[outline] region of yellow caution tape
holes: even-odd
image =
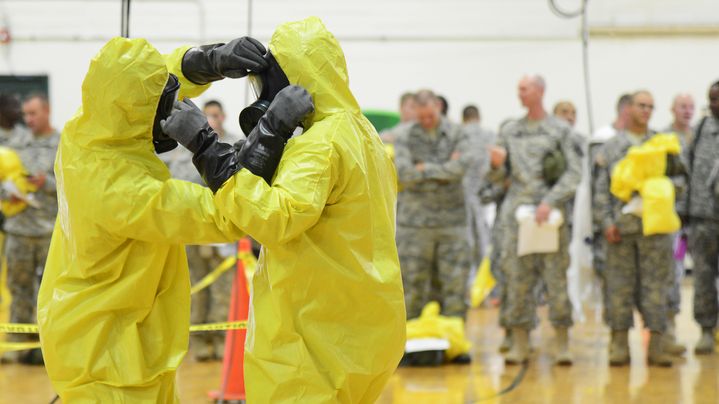
[[[0,353],[5,352],[24,350],[37,349],[41,347],[40,342],[19,342],[15,343],[11,342],[0,342]]]
[[[223,274],[234,266],[238,259],[242,262],[249,285],[249,280],[251,279],[256,267],[257,262],[255,256],[250,252],[241,252],[236,256],[232,256],[227,258],[211,272],[198,282],[191,287],[191,294],[195,294],[206,288],[217,280]]]
[[[247,321],[236,321],[232,322],[224,322],[194,325],[190,326],[190,332],[212,331],[235,330],[246,329],[247,325]],[[0,333],[21,334],[38,334],[38,326],[33,324],[22,324],[0,323]]]
[[[34,324],[9,323],[0,323],[0,333],[23,334],[38,334],[38,326]]]
[[[248,282],[248,284],[255,270],[257,262],[255,256],[250,252],[241,252],[236,256],[232,256],[227,258],[201,280],[191,287],[191,294],[195,294],[204,289],[219,279],[219,277],[234,266],[238,259],[242,262]]]
[[[233,330],[241,330],[247,328],[247,321],[235,321],[233,322],[209,323],[210,324],[194,325],[190,326],[190,332],[214,331]]]
[[[192,286],[191,290],[191,294],[195,294],[204,289],[213,283],[223,274],[228,270],[233,267],[237,260],[238,256],[232,256],[227,258],[217,267],[211,272],[202,279],[196,284]]]

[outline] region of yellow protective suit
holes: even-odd
[[[178,49],[165,59],[143,39],[116,38],[109,41],[92,60],[82,87],[82,105],[63,130],[55,166],[59,211],[38,300],[38,319],[43,353],[51,382],[64,403],[176,403],[175,372],[187,350],[190,307],[190,282],[184,243],[221,242],[240,237],[241,233],[221,219],[209,190],[198,185],[171,179],[168,170],[155,154],[151,141],[153,120],[159,99],[168,78],[168,69],[181,79],[180,96],[196,96],[206,88],[193,85],[182,76],[180,64],[187,47]]]
[[[657,134],[639,146],[631,146],[626,157],[617,163],[612,171],[610,189],[611,193],[621,201],[628,202],[636,191],[642,197],[642,217],[643,235],[664,234],[670,234],[680,230],[681,222],[675,210],[675,187],[669,178],[665,177],[667,154],[679,155],[681,147],[678,137],[673,134]]]
[[[405,318],[404,299],[395,239],[396,174],[376,131],[363,115],[349,88],[345,58],[337,41],[317,17],[279,26],[268,46],[291,83],[303,86],[313,95],[316,111],[304,124],[305,133],[288,141],[271,187],[247,170],[240,171],[225,183],[215,196],[215,202],[225,216],[264,246],[252,284],[251,306],[245,355],[245,371],[248,402],[253,403],[374,403],[402,357],[405,340]]]

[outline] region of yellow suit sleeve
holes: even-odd
[[[163,56],[169,72],[177,76],[180,83],[180,89],[178,95],[178,99],[181,100],[184,98],[194,98],[200,95],[210,87],[210,83],[203,85],[199,85],[192,82],[185,77],[181,69],[182,60],[185,54],[192,46],[188,45],[175,49],[172,53],[164,55]]]
[[[207,188],[188,182],[172,179],[161,181],[151,177],[139,167],[123,167],[122,182],[123,186],[116,181],[99,194],[97,203],[102,205],[103,218],[97,222],[109,232],[131,239],[154,242],[166,242],[170,244],[198,244],[233,241],[243,237],[244,233],[230,222],[224,219],[213,203],[211,191]]]

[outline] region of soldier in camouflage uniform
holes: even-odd
[[[550,319],[556,331],[556,361],[560,364],[572,364],[568,346],[568,328],[572,325],[571,306],[568,295],[566,272],[569,265],[568,245],[569,237],[567,222],[559,228],[560,248],[556,253],[517,255],[518,227],[515,212],[520,205],[536,205],[536,220],[540,223],[547,221],[551,209],[559,209],[566,219],[566,203],[573,196],[581,175],[580,154],[574,145],[572,132],[565,122],[547,114],[542,105],[544,90],[544,80],[537,75],[523,77],[519,84],[519,96],[528,113],[526,117],[506,124],[501,129],[497,147],[492,149],[491,167],[488,179],[498,184],[510,178],[509,187],[499,215],[499,220],[503,227],[502,261],[507,273],[507,323],[512,332],[512,348],[504,359],[510,364],[526,362],[529,353],[528,334],[534,324],[536,303],[534,291],[541,277],[547,286],[550,310]],[[562,173],[554,173],[556,182],[551,187],[543,173],[547,154],[560,152],[567,165]]]
[[[37,104],[42,109],[44,117],[42,123],[31,126],[32,131],[23,131],[6,145],[16,150],[24,166],[30,175],[29,181],[39,188],[32,195],[35,206],[29,205],[21,212],[6,219],[4,228],[7,235],[5,250],[8,272],[8,284],[12,298],[10,310],[10,323],[35,323],[37,295],[58,210],[54,166],[60,134],[49,125],[49,107],[45,98],[40,96],[34,96],[25,101],[24,107]],[[38,350],[10,352],[3,357],[7,361],[19,361],[30,364],[42,364],[42,353]],[[36,341],[38,336],[26,334],[10,334],[8,339],[15,342]],[[9,194],[3,198],[12,198]]]
[[[505,336],[500,347],[500,352],[507,352],[511,347],[511,331],[507,319],[507,299],[506,276],[504,268],[501,261],[502,251],[503,230],[505,226],[501,223],[499,215],[497,213],[491,231],[491,249],[489,257],[490,263],[490,270],[495,280],[496,284],[495,289],[498,295],[500,303],[499,312],[499,324],[505,331]],[[508,182],[505,184],[497,184],[490,182],[483,182],[479,192],[480,201],[484,204],[494,203],[498,213],[501,209],[501,206],[508,187]]]
[[[192,296],[191,309],[191,324],[201,324],[227,321],[230,302],[234,272],[231,268],[209,286]],[[228,257],[236,254],[236,246],[232,244],[220,244],[216,245],[186,245],[186,250],[190,272],[190,278],[193,285],[197,283],[210,273]],[[160,156],[170,169],[173,178],[195,183],[206,186],[192,162],[193,153],[181,146]],[[201,361],[223,359],[225,334],[222,330],[213,332],[192,333],[190,337],[191,345],[195,359]],[[203,107],[203,111],[208,117],[208,122],[218,134],[220,142],[233,144],[243,139],[241,136],[226,132],[223,127],[224,115],[221,104],[211,99]]]
[[[675,318],[680,310],[681,297],[680,289],[685,270],[682,258],[674,260],[674,271],[670,272],[668,283],[668,311],[667,328],[665,334],[665,349],[669,354],[680,355],[687,349],[676,341],[675,324]],[[679,137],[682,151],[686,150],[693,137],[693,131],[691,125],[695,107],[694,101],[691,95],[687,93],[675,95],[672,104],[671,112],[674,117],[673,122],[664,129],[662,133],[674,133]],[[676,211],[682,218],[686,218],[685,198],[677,198]],[[687,230],[683,229],[674,235],[674,245],[678,245],[679,241],[685,236]],[[681,188],[686,189],[686,181],[682,177]]]
[[[633,312],[635,305],[642,315],[645,326],[652,331],[648,357],[650,365],[671,366],[671,361],[664,351],[662,336],[666,328],[667,316],[668,278],[673,265],[672,240],[671,235],[660,235],[643,236],[641,217],[630,213],[621,213],[625,204],[610,193],[611,173],[616,164],[625,157],[629,147],[643,143],[655,135],[647,126],[653,109],[653,99],[650,93],[642,91],[632,94],[630,118],[626,129],[607,141],[596,154],[597,177],[594,183],[593,204],[595,220],[601,223],[607,243],[607,253],[605,276],[608,299],[605,317],[612,331],[609,362],[614,366],[629,364],[628,331],[633,325]]]
[[[468,277],[470,253],[467,237],[466,216],[462,179],[471,158],[467,150],[467,135],[459,126],[440,118],[436,96],[430,90],[422,90],[416,95],[419,116],[418,121],[399,134],[395,140],[395,161],[402,190],[398,196],[397,245],[404,283],[407,317],[416,318],[432,297],[439,297],[443,315],[463,317],[466,313],[465,295]]]
[[[711,114],[701,120],[697,127],[694,140],[684,154],[689,167],[689,176],[686,209],[689,219],[689,246],[694,262],[694,318],[702,328],[702,335],[694,351],[698,354],[713,354],[715,344],[714,335],[719,309],[717,301],[717,289],[716,282],[718,273],[717,264],[719,255],[719,82],[715,82],[709,89],[709,105]]]
[[[471,164],[467,169],[463,182],[465,193],[465,201],[468,218],[468,231],[471,250],[471,277],[472,279],[485,254],[490,243],[490,231],[486,219],[485,211],[480,196],[480,189],[489,167],[488,147],[495,143],[496,135],[480,126],[479,111],[477,107],[471,105],[464,108],[463,113],[463,127],[469,137],[470,153],[475,154]]]

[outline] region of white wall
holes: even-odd
[[[440,2],[425,0],[366,0],[361,2],[264,0],[253,2],[253,34],[266,43],[277,23],[318,14],[341,41],[347,57],[352,89],[363,107],[394,109],[399,93],[428,86],[449,98],[451,116],[458,120],[461,107],[468,102],[479,103],[486,126],[494,128],[505,118],[523,113],[516,98],[516,81],[525,72],[543,73],[548,83],[546,99],[547,109],[558,99],[572,99],[579,108],[578,129],[587,132],[578,19],[566,20],[553,16],[544,0],[452,0]],[[54,125],[61,127],[79,105],[81,83],[90,59],[107,39],[119,32],[119,1],[58,1],[8,0],[0,3],[14,38],[11,46],[0,47],[0,74],[49,74]],[[652,123],[656,127],[664,126],[671,119],[668,110],[672,95],[685,90],[696,96],[698,108],[706,104],[707,85],[719,78],[719,35],[696,37],[595,37],[590,44],[590,65],[596,126],[612,120],[614,103],[620,93],[646,87],[655,94],[657,108]],[[181,44],[224,41],[247,33],[247,1],[206,0],[198,2],[134,1],[130,34],[149,38],[162,52]],[[654,26],[719,23],[719,5],[716,0],[590,0],[590,21],[593,26],[612,27]],[[229,129],[240,131],[235,119],[246,101],[244,80],[226,80],[215,85],[201,99],[218,98],[227,105]],[[557,0],[566,9],[576,8],[579,0]]]

